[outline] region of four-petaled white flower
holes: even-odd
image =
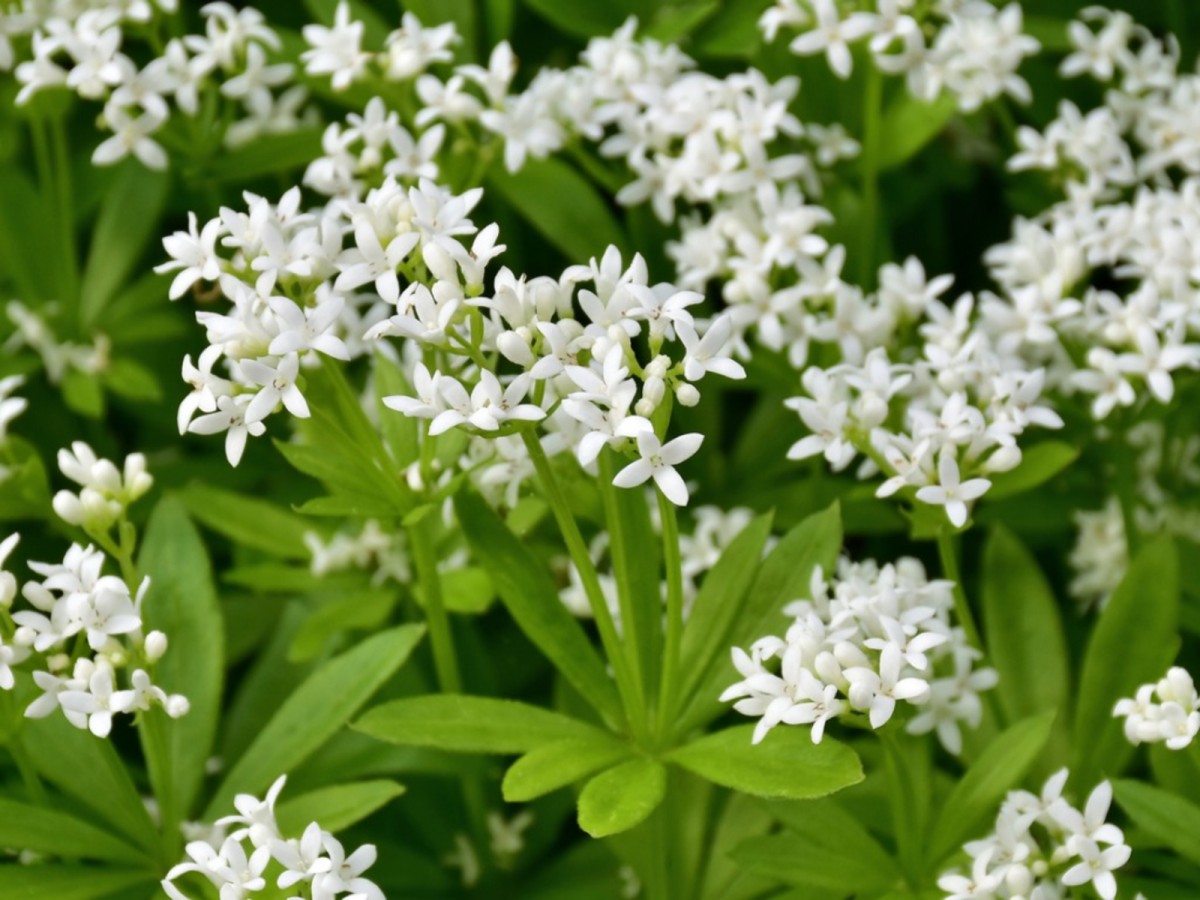
[[[642,484],[652,478],[665,497],[677,506],[686,506],[690,495],[687,486],[674,467],[683,463],[697,452],[704,439],[703,435],[696,433],[682,435],[664,444],[659,439],[652,430],[640,430],[635,437],[640,458],[628,464],[612,479],[616,487],[631,488]]]

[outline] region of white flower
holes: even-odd
[[[950,522],[956,527],[963,527],[968,516],[968,503],[982,496],[992,485],[988,479],[974,478],[961,483],[959,467],[952,451],[944,450],[939,458],[938,469],[938,484],[919,488],[916,494],[918,500],[927,504],[944,506]]]
[[[872,14],[858,12],[852,13],[844,20],[839,18],[839,12],[833,0],[810,0],[815,19],[814,28],[795,37],[789,46],[792,52],[798,55],[810,55],[824,51],[831,69],[841,78],[848,78],[852,69],[852,58],[847,45],[870,33],[875,26],[875,18]]]
[[[172,301],[179,298],[201,280],[216,282],[221,273],[220,259],[216,251],[216,242],[224,227],[220,218],[209,220],[198,234],[196,213],[188,212],[188,231],[177,232],[163,239],[163,245],[172,260],[154,267],[156,274],[178,269],[167,294]]]
[[[168,157],[162,147],[149,136],[160,128],[165,120],[162,116],[146,110],[136,117],[131,116],[126,108],[110,105],[105,109],[105,117],[109,126],[115,133],[96,147],[92,155],[92,162],[97,165],[111,165],[126,157],[131,152],[149,169],[164,170],[168,164]]]
[[[1102,900],[1112,900],[1116,896],[1117,884],[1112,871],[1122,866],[1129,860],[1131,853],[1130,847],[1123,844],[1115,844],[1101,850],[1096,841],[1089,838],[1081,838],[1073,842],[1074,853],[1082,860],[1062,875],[1062,883],[1067,886],[1076,886],[1091,883]]]
[[[224,396],[217,398],[217,408],[215,412],[200,416],[187,425],[190,432],[200,434],[215,434],[226,431],[225,450],[230,465],[235,466],[240,462],[249,436],[261,436],[265,431],[265,426],[260,422],[246,422],[246,411],[253,398],[247,395],[236,396]]]
[[[704,438],[698,433],[686,434],[662,444],[652,430],[640,430],[636,437],[637,448],[641,458],[627,465],[614,477],[613,484],[618,487],[631,488],[643,484],[651,477],[667,499],[678,506],[687,505],[689,497],[688,488],[674,467],[684,462],[697,452]]]
[[[104,738],[110,734],[114,714],[126,712],[132,709],[135,698],[134,692],[126,690],[114,691],[114,673],[107,664],[96,665],[89,679],[86,690],[73,689],[65,690],[58,694],[58,701],[68,718],[76,727],[87,728],[97,737]]]
[[[306,72],[311,75],[332,74],[331,84],[335,90],[344,90],[364,72],[371,56],[360,49],[364,26],[362,22],[351,20],[349,4],[343,0],[337,5],[333,27],[311,24],[303,27],[302,34],[310,49],[301,53],[301,59],[305,64]]]
[[[307,403],[296,383],[299,373],[299,355],[291,352],[279,360],[243,360],[240,364],[243,373],[255,384],[262,386],[246,408],[245,418],[248,423],[260,422],[274,411],[281,402],[288,411],[299,418],[308,418],[310,413]]]
[[[929,694],[929,684],[922,679],[913,677],[900,678],[904,658],[898,646],[888,642],[881,651],[878,672],[873,669],[864,667],[850,667],[843,672],[850,684],[849,693],[851,705],[856,708],[869,710],[871,728],[879,729],[892,717],[897,700],[911,700],[915,702]]]
[[[238,814],[218,819],[216,823],[220,828],[234,825],[239,826],[229,837],[234,840],[248,838],[255,847],[264,847],[273,841],[282,839],[275,818],[275,806],[279,796],[286,784],[287,778],[284,774],[275,780],[261,801],[251,794],[238,794],[233,801]]]

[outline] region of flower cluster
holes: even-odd
[[[362,874],[376,862],[376,848],[372,845],[363,845],[348,856],[341,842],[315,822],[310,823],[299,838],[284,838],[276,819],[275,804],[286,782],[286,775],[275,780],[262,801],[246,793],[235,797],[236,814],[217,820],[215,839],[190,841],[184,850],[191,861],[178,864],[169,871],[161,886],[172,900],[190,900],[174,882],[190,873],[201,875],[219,890],[222,898],[242,898],[266,889],[269,875],[279,888],[293,891],[310,890],[314,900],[383,900],[385,894]],[[226,837],[220,837],[229,826],[236,828]]]
[[[983,714],[979,693],[997,683],[995,670],[974,668],[981,654],[967,643],[963,630],[952,624],[952,583],[927,579],[923,565],[912,557],[881,566],[872,561],[855,563],[844,557],[829,580],[819,568],[814,572],[808,597],[789,604],[783,612],[794,619],[784,636],[767,636],[756,641],[748,651],[733,648],[733,664],[743,678],[722,693],[722,701],[733,700],[736,711],[760,718],[753,737],[756,744],[779,723],[811,726],[814,743],[820,741],[828,720],[865,712],[871,728],[880,729],[894,716],[899,700],[915,705],[918,711],[905,725],[910,734],[936,733],[943,746],[953,754],[962,751],[960,726],[977,727]]]
[[[1163,742],[1172,750],[1182,749],[1190,744],[1200,730],[1200,696],[1197,692],[1191,675],[1182,667],[1172,667],[1159,682],[1141,685],[1134,698],[1121,699],[1115,706],[1114,715],[1125,717],[1124,728],[1126,737],[1133,744]]]
[[[311,555],[310,568],[312,574],[318,577],[355,568],[372,572],[372,583],[378,584],[390,579],[405,585],[411,580],[411,567],[404,532],[391,533],[383,529],[377,520],[369,519],[363,522],[357,534],[339,532],[326,540],[313,531],[304,533],[304,542]]]
[[[80,3],[56,0],[49,3],[20,3],[16,11],[0,13],[0,69],[10,68],[15,58],[10,36],[30,37],[30,57],[16,65],[16,77],[22,86],[16,101],[25,104],[40,90],[65,87],[84,99],[104,102],[102,123],[113,134],[96,148],[91,159],[98,165],[113,164],[131,153],[149,168],[163,169],[169,158],[159,138],[180,149],[216,123],[219,104],[227,105],[225,143],[233,147],[261,134],[291,131],[304,121],[307,91],[293,83],[294,66],[269,59],[281,49],[280,37],[257,9],[238,9],[226,2],[210,2],[201,8],[205,33],[174,37],[162,44],[160,12],[176,13],[177,0],[148,0],[119,4]],[[127,36],[145,36],[156,53],[141,67],[134,59],[144,54],[123,51]],[[167,132],[173,107],[189,120]]]
[[[823,53],[834,73],[845,80],[852,72],[853,60],[849,45],[866,40],[874,64],[882,73],[905,76],[909,91],[921,100],[932,101],[945,89],[954,96],[960,110],[968,113],[1005,94],[1024,103],[1032,99],[1029,85],[1017,73],[1022,61],[1040,50],[1040,43],[1023,32],[1022,8],[1013,2],[999,11],[987,0],[941,0],[928,4],[918,4],[913,0],[877,0],[847,4],[826,0],[779,0],[760,17],[759,25],[767,41],[774,41],[781,30],[799,30],[788,46],[792,53],[801,56]]]
[[[96,334],[91,345],[60,339],[54,332],[46,316],[35,312],[19,301],[11,299],[5,307],[5,313],[14,327],[13,332],[3,346],[5,351],[11,352],[27,346],[39,356],[47,379],[53,384],[58,384],[72,370],[92,376],[105,372],[110,362],[110,342],[103,333]],[[54,311],[52,305],[46,312]]]
[[[33,660],[32,678],[42,693],[24,711],[27,717],[42,718],[60,708],[70,723],[103,738],[110,734],[114,715],[143,713],[159,705],[173,718],[189,711],[185,696],[169,695],[151,680],[151,669],[167,650],[167,637],[160,631],[143,632],[142,604],[151,583],[144,577],[135,593],[123,577],[103,573],[108,556],[91,546],[72,544],[61,563],[29,562],[29,566],[40,579],[19,584],[14,574],[1,569],[20,540],[14,533],[0,543],[0,623],[0,688],[11,691],[16,683],[12,667]],[[152,482],[140,453],[127,458],[123,475],[110,461],[97,458],[89,446],[76,441],[71,450],[60,451],[59,462],[62,472],[82,487],[78,495],[63,490],[54,499],[54,508],[67,523],[80,526],[101,543],[110,543],[109,530],[124,519],[125,508],[148,490]],[[19,592],[31,608],[9,612]],[[124,536],[121,547],[110,548],[127,559],[129,548]]]
[[[1090,884],[1103,900],[1114,900],[1118,887],[1113,872],[1128,862],[1131,853],[1120,828],[1106,821],[1113,793],[1109,782],[1101,782],[1091,793],[1082,811],[1072,806],[1062,794],[1069,773],[1065,768],[1048,779],[1039,795],[1021,790],[1010,792],[1000,808],[992,835],[965,845],[964,849],[972,861],[970,876],[954,872],[943,875],[937,883],[950,900],[1011,900],[1015,898],[1064,896],[1066,889]]]

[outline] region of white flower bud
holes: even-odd
[[[146,460],[144,454],[134,453],[126,457],[124,465],[124,499],[126,504],[132,503],[149,491],[153,484],[153,479],[146,469]]]
[[[15,576],[8,572],[0,571],[0,606],[6,608],[10,607],[18,591],[18,585]]]
[[[61,490],[53,496],[52,505],[55,513],[68,524],[78,526],[82,525],[84,518],[84,511],[79,497],[69,491]]]
[[[998,447],[985,462],[984,468],[988,473],[1010,471],[1020,464],[1022,457],[1020,449],[1015,445],[1011,445]]]
[[[413,462],[405,469],[404,474],[406,482],[411,489],[416,492],[420,492],[424,490],[424,483],[421,472],[421,467],[419,462]]]
[[[675,396],[681,405],[688,407],[694,407],[700,402],[700,393],[693,385],[686,382],[679,382],[675,388]]]
[[[188,699],[182,695],[175,694],[169,696],[165,704],[165,710],[170,718],[180,718],[188,713],[190,706]]]
[[[47,668],[51,673],[66,670],[71,664],[71,658],[68,654],[62,653],[50,655],[46,661]]]
[[[525,368],[531,367],[535,360],[527,339],[523,338],[518,332],[506,331],[499,334],[496,339],[496,346],[498,350],[505,358],[514,363]]]
[[[439,245],[434,243],[430,243],[425,245],[422,251],[422,255],[426,265],[436,279],[458,283],[459,275],[457,263],[449,253]]]
[[[147,659],[151,662],[159,661],[166,652],[168,647],[168,641],[167,637],[163,632],[155,630],[151,632],[145,637],[144,648]]]
[[[27,626],[21,626],[16,629],[13,639],[16,645],[26,647],[32,646],[36,639],[37,633],[34,629]]]
[[[1013,864],[1008,867],[1005,878],[1009,891],[1014,895],[1027,895],[1033,886],[1033,875],[1025,865]]]

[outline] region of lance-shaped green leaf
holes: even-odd
[[[1079,457],[1079,448],[1062,441],[1044,441],[1025,450],[1020,464],[1013,470],[995,475],[987,495],[988,500],[997,500],[1017,495],[1045,483],[1072,464]]]
[[[1157,787],[1140,782],[1121,779],[1113,783],[1114,794],[1117,802],[1136,824],[1151,837],[1196,865],[1200,865],[1200,844],[1196,841],[1200,832],[1200,805]]]
[[[316,669],[283,703],[228,774],[210,802],[205,818],[214,819],[226,813],[236,793],[260,793],[279,776],[295,769],[349,721],[382,685],[400,668],[424,633],[422,625],[405,625],[375,635]]]
[[[726,647],[744,646],[767,634],[781,633],[787,622],[782,610],[788,602],[808,596],[812,574],[818,565],[827,574],[833,570],[842,546],[842,532],[839,508],[836,504],[803,520],[781,538],[759,568],[741,612],[730,627]],[[683,734],[715,717],[725,707],[717,701],[721,691],[738,678],[729,656],[719,654],[705,667],[703,676],[698,680],[693,699],[676,728],[676,733]]]
[[[119,892],[141,886],[147,892],[158,880],[157,874],[146,869],[116,868],[102,868],[52,863],[37,865],[24,865],[16,864],[0,866],[0,896],[8,900],[109,900]]]
[[[680,700],[685,704],[689,701],[703,673],[717,657],[729,653],[728,634],[738,615],[757,572],[771,530],[772,514],[766,514],[755,519],[730,543],[717,562],[707,573],[689,613],[682,641],[681,666],[685,676]]]
[[[644,821],[662,802],[666,789],[666,769],[658,760],[643,757],[626,762],[595,776],[583,787],[578,802],[578,821],[581,828],[592,837],[601,838],[629,830]]]
[[[27,722],[21,733],[21,740],[43,778],[96,813],[98,822],[108,823],[146,849],[158,849],[158,834],[126,767],[109,741],[96,738],[89,732],[74,728],[64,717],[58,715]]]
[[[159,502],[149,520],[139,558],[139,570],[152,581],[143,606],[146,628],[164,631],[170,641],[170,648],[155,668],[155,682],[168,692],[186,695],[190,709],[185,717],[169,720],[160,709],[144,716],[141,733],[151,781],[169,828],[192,814],[205,774],[205,764],[211,754],[216,735],[224,673],[224,635],[222,615],[213,584],[209,559],[202,540],[179,499],[169,496]]]
[[[146,852],[126,842],[118,835],[64,812],[0,797],[0,846],[31,851],[61,858],[98,860],[138,864],[148,861]]]
[[[530,751],[515,761],[506,772],[502,785],[504,800],[510,803],[527,802],[574,783],[604,769],[611,767],[632,754],[632,749],[629,745],[613,739],[586,739],[572,738],[544,744]]]
[[[896,93],[884,113],[882,124],[879,165],[881,171],[900,166],[931,142],[945,127],[957,110],[957,100],[950,92],[944,92],[930,103],[916,98],[906,90]]]
[[[286,836],[299,836],[310,822],[316,821],[328,832],[337,833],[368,817],[405,792],[405,788],[395,781],[380,779],[324,787],[280,802],[275,813],[282,833]]]
[[[867,842],[859,844],[828,840],[816,832],[825,821],[820,811],[813,809],[812,815],[813,830],[802,833],[787,831],[779,834],[754,837],[740,843],[731,852],[733,859],[749,872],[790,884],[820,888],[838,892],[839,896],[849,894],[873,894],[885,889],[899,879],[899,872],[894,862],[867,833]]]
[[[758,796],[800,799],[822,797],[863,780],[863,771],[857,755],[847,746],[827,737],[815,745],[807,728],[776,728],[758,745],[751,744],[754,726],[748,724],[731,727],[705,736],[670,753],[667,759],[719,785]]]
[[[310,554],[304,542],[304,533],[314,530],[312,524],[289,509],[261,498],[248,496],[217,488],[205,483],[193,483],[179,491],[179,495],[192,517],[202,525],[228,538],[237,545],[256,549],[283,559],[307,559]]]
[[[1117,700],[1132,696],[1140,685],[1160,678],[1176,655],[1178,640],[1179,570],[1176,550],[1171,538],[1163,536],[1144,545],[1101,614],[1087,648],[1080,677],[1073,740],[1072,780],[1087,788],[1102,776],[1116,774],[1134,751],[1124,736],[1121,722],[1112,715]]]
[[[353,724],[355,729],[378,739],[404,745],[429,747],[457,752],[506,754],[523,753],[550,742],[572,739],[592,740],[608,738],[606,734],[583,722],[546,709],[512,700],[452,694],[438,694],[398,699],[375,707]]]
[[[935,865],[960,848],[965,841],[977,836],[995,816],[998,805],[1008,791],[1016,786],[1038,758],[1049,737],[1055,713],[1049,712],[1018,722],[995,738],[958,782],[941,805],[942,812],[935,825],[928,849],[928,860]]]
[[[461,491],[455,498],[456,512],[473,554],[489,575],[497,593],[528,638],[544,653],[568,681],[591,705],[612,722],[619,721],[621,715],[619,698],[604,665],[579,623],[564,606],[547,571],[480,497]]]
[[[600,256],[609,245],[625,248],[625,235],[606,201],[587,179],[567,163],[551,157],[543,160],[529,159],[518,173],[510,173],[501,166],[494,166],[488,175],[488,186],[514,208],[544,237],[571,260],[582,260]],[[575,15],[577,7],[573,6],[571,16]]]

